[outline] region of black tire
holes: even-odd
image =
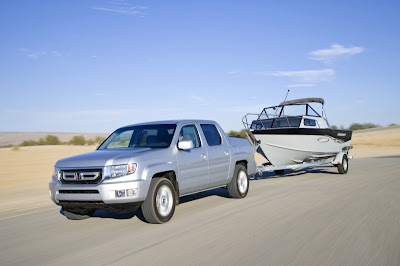
[[[171,219],[174,213],[176,201],[176,192],[172,184],[169,179],[163,178],[153,178],[150,185],[147,197],[141,206],[143,215],[147,222],[155,224],[159,224],[167,222]]]
[[[283,175],[285,170],[276,170],[274,171],[276,175]]]
[[[249,178],[248,176],[246,167],[241,164],[235,165],[235,169],[232,180],[230,182],[227,186],[229,194],[232,198],[242,198],[246,197],[247,194],[249,189]]]
[[[341,163],[337,165],[338,171],[341,174],[346,174],[348,171],[348,158],[346,154],[344,154],[342,160],[342,162]]]
[[[68,219],[73,220],[83,220],[92,217],[95,211],[96,210],[88,209],[80,209],[64,208],[63,206],[62,211],[63,213]]]

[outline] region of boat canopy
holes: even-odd
[[[321,103],[323,106],[324,104],[324,99],[320,98],[303,98],[301,99],[297,99],[283,102],[279,105],[282,106],[295,104],[304,103],[308,103],[312,102]]]

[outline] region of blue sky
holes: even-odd
[[[400,124],[399,91],[400,63],[400,1],[153,1],[149,0],[71,1],[0,1],[0,131],[103,132],[110,132],[121,126],[138,122],[182,118],[214,119],[226,130],[242,130],[241,118],[248,112],[260,112],[263,107],[280,104],[289,88],[289,99],[308,97],[321,97],[326,99],[325,107],[331,124],[348,126],[354,122],[371,122],[385,126],[391,123]]]

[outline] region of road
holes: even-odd
[[[230,199],[223,188],[183,198],[181,203],[176,209],[173,219],[168,224],[154,225],[145,223],[140,211],[123,215],[97,211],[94,218],[81,221],[68,221],[54,205],[14,212],[3,213],[0,217],[0,265],[16,264],[53,265],[67,264],[86,265],[161,265],[202,265],[206,264],[243,265],[400,265],[400,156],[382,158],[362,159],[351,161],[349,174],[345,175],[337,174],[336,168],[319,168],[306,172],[290,172],[279,178],[270,173],[250,182],[250,192],[244,200]]]

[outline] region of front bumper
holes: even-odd
[[[110,204],[137,203],[143,202],[147,195],[149,184],[146,180],[138,180],[119,182],[111,182],[96,184],[62,184],[53,179],[49,184],[50,197],[53,201],[55,203],[59,205],[67,204],[69,205],[74,203],[79,204],[85,203],[90,204]],[[131,196],[117,197],[115,192],[129,189],[137,190],[137,195]]]

